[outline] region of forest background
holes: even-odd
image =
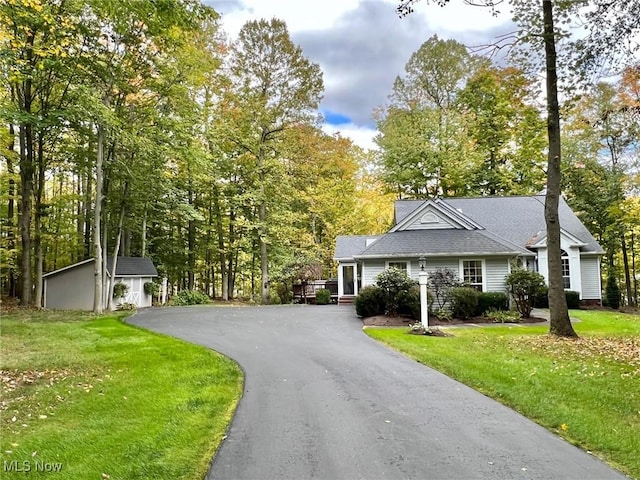
[[[322,72],[291,39],[286,24],[278,19],[247,21],[234,42],[225,37],[216,11],[193,0],[166,0],[162,2],[3,0],[0,4],[1,125],[0,134],[1,294],[20,298],[23,305],[42,305],[42,274],[95,256],[101,292],[107,256],[149,256],[174,290],[195,289],[225,300],[237,298],[275,302],[288,301],[293,281],[336,275],[332,257],[336,235],[382,233],[391,226],[393,199],[451,196],[536,194],[545,187],[547,139],[538,77],[520,54],[498,63],[454,41],[431,37],[414,53],[390,89],[388,102],[375,111],[378,149],[365,151],[346,138],[323,132],[318,107],[324,90]],[[606,251],[602,270],[622,286],[626,303],[637,304],[638,237],[640,233],[639,160],[640,65],[631,63],[618,70],[567,83],[562,108],[563,134],[563,194]]]

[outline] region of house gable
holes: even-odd
[[[483,228],[469,218],[438,199],[434,201],[428,200],[424,202],[410,214],[406,216],[389,231],[389,233],[404,231],[419,230],[458,229],[473,230]]]

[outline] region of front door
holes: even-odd
[[[344,265],[342,268],[342,291],[343,295],[355,295],[355,265]]]

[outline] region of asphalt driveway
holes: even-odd
[[[384,347],[362,333],[362,324],[350,306],[274,306],[270,307],[179,307],[142,310],[131,319],[131,323],[212,348],[236,360],[246,372],[244,393],[228,435],[213,463],[207,479],[545,479],[622,479],[626,477],[509,409],[473,390],[437,372]]]

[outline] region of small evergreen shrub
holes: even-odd
[[[521,316],[519,312],[511,310],[494,310],[490,309],[490,310],[486,312],[486,316],[493,321],[497,323],[519,323],[521,319]]]
[[[466,319],[474,315],[478,307],[478,291],[469,287],[456,287],[451,290],[451,309],[454,317]]]
[[[356,312],[359,317],[368,317],[385,314],[385,309],[384,292],[377,286],[370,285],[360,289],[355,299],[355,304]]]
[[[503,292],[479,292],[478,297],[478,306],[476,312],[477,315],[484,315],[488,310],[499,311],[504,311],[509,310],[509,300],[507,295]]]
[[[607,278],[606,285],[606,289],[605,293],[607,304],[610,308],[617,309],[620,307],[620,301],[621,295],[620,290],[614,275],[609,274]]]
[[[127,294],[129,287],[128,285],[122,282],[119,282],[114,284],[113,291],[113,298],[115,299],[122,298]]]
[[[541,294],[546,286],[544,278],[541,274],[521,268],[515,268],[510,274],[506,276],[505,281],[509,292],[513,298],[519,313],[525,318],[529,318],[533,307],[536,296]]]
[[[575,291],[565,291],[565,295],[568,309],[579,309],[580,307],[580,300],[579,293]]]
[[[211,302],[208,296],[201,292],[193,290],[182,290],[175,296],[171,299],[170,304],[176,306],[194,305],[203,304],[207,304]]]
[[[315,291],[316,299],[316,304],[319,305],[326,305],[330,303],[331,301],[331,295],[330,290],[326,289],[319,289]]]

